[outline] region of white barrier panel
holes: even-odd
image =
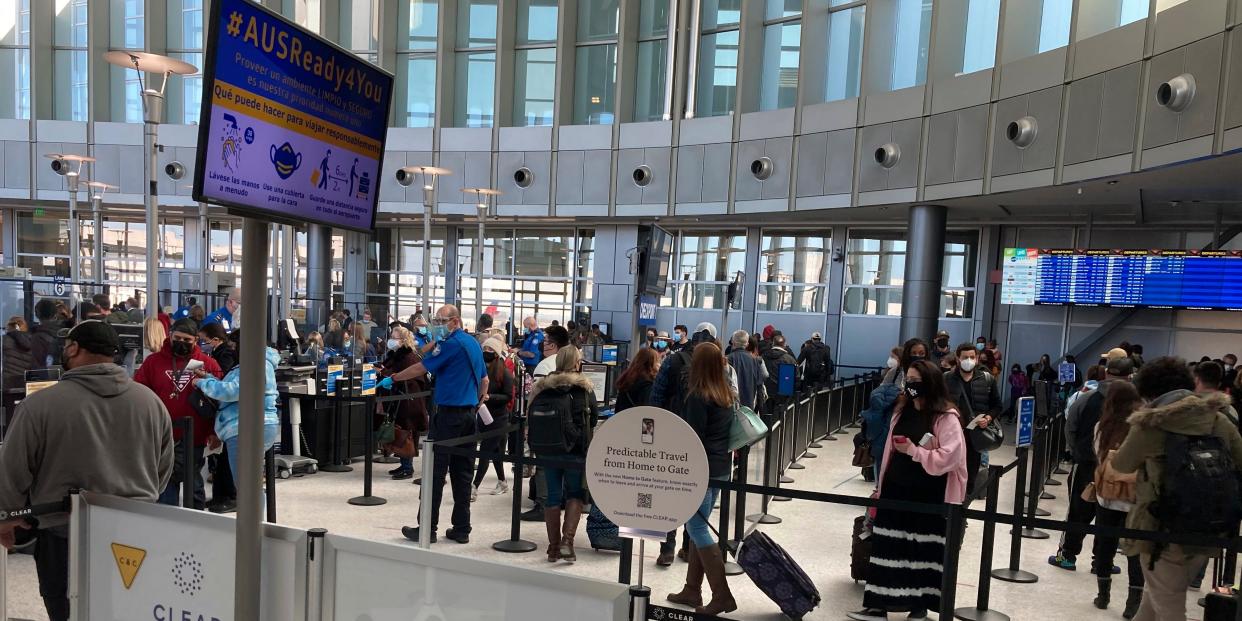
[[[235,522],[230,518],[203,512],[127,500],[114,497],[82,493],[74,503],[71,532],[71,598],[75,621],[232,621],[234,604]],[[307,562],[307,532],[265,523],[263,548],[262,621],[300,621],[305,618]]]
[[[328,534],[325,540],[324,571],[323,575],[324,619],[359,621],[546,621],[550,619],[589,619],[593,621],[622,621],[627,618],[629,605],[628,586],[540,570],[510,566],[440,553],[407,546],[378,543]]]

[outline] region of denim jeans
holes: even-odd
[[[691,540],[698,549],[707,548],[717,543],[707,522],[712,513],[720,491],[715,488],[709,488],[706,493],[702,502],[696,512],[686,524],[686,529]],[[715,480],[729,480],[728,476],[712,478]]]
[[[235,436],[224,441],[225,448],[228,458],[229,466],[234,475],[236,481],[241,482],[242,474],[238,467],[238,458],[239,452],[238,437]],[[263,443],[264,451],[271,449],[279,438],[280,433],[280,429],[279,425],[265,425]],[[264,496],[263,500],[264,504],[266,500]],[[255,476],[253,473],[248,476]]]
[[[574,498],[580,500],[585,500],[585,493],[583,487],[583,470],[564,468],[545,467],[543,471],[547,485],[547,493],[546,508],[562,508],[566,498]],[[584,463],[584,458],[578,457],[568,457],[568,460]]]

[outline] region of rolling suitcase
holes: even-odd
[[[1207,594],[1204,601],[1204,621],[1233,621],[1236,615],[1237,601],[1236,595],[1220,593],[1214,591]]]
[[[743,570],[760,589],[779,606],[782,612],[790,618],[798,620],[818,606],[821,600],[820,594],[809,577],[782,547],[761,531],[754,531],[745,538],[736,560]]]
[[[596,505],[592,505],[587,517],[586,531],[592,548],[596,550],[621,551],[621,544],[618,527],[609,520]]]
[[[851,544],[850,573],[853,580],[857,582],[866,581],[866,576],[871,550],[871,542],[869,536],[863,537],[866,530],[866,515],[860,515],[854,520]]]

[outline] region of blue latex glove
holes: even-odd
[[[390,389],[393,385],[393,381],[391,376],[383,378],[378,384],[378,387],[385,390]]]

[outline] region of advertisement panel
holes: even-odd
[[[193,195],[195,200],[224,205],[244,215],[297,224],[310,222],[365,232],[373,230],[394,77],[343,49],[249,0],[218,0],[211,3]]]

